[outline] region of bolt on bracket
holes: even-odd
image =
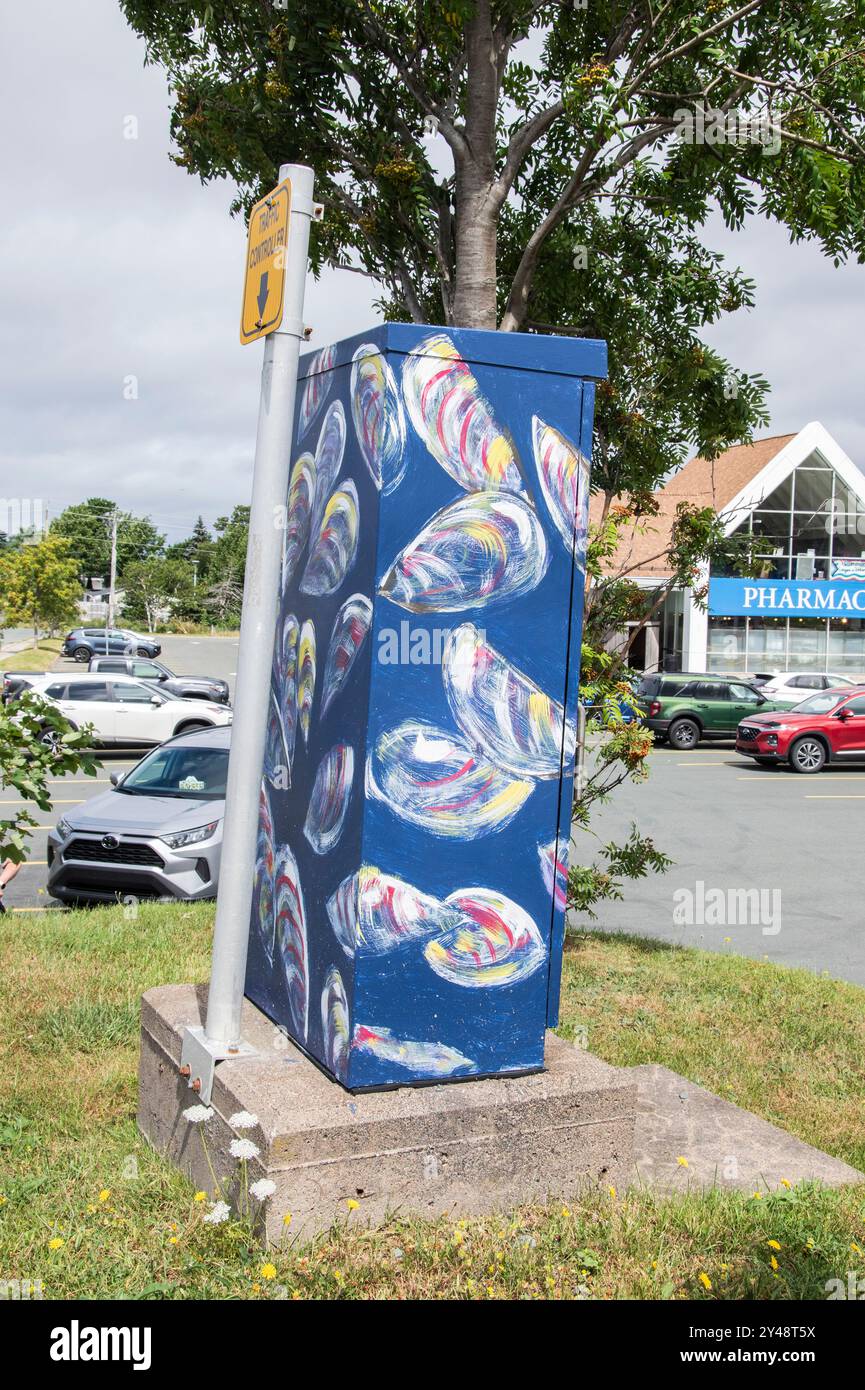
[[[179,1074],[186,1079],[189,1088],[196,1092],[201,1102],[206,1105],[210,1105],[217,1062],[228,1060],[252,1059],[260,1055],[255,1047],[241,1040],[229,1044],[208,1039],[202,1026],[189,1026],[183,1031]]]

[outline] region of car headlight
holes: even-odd
[[[58,820],[56,826],[56,832],[61,838],[65,840],[71,832],[73,828],[69,819],[63,814]]]
[[[176,849],[194,844],[210,838],[215,832],[221,822],[217,820],[206,825],[185,831],[158,837],[171,848]]]

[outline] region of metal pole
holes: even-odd
[[[258,825],[258,810],[268,711],[272,654],[279,601],[282,537],[279,521],[286,502],[299,352],[303,334],[303,309],[313,189],[313,171],[306,166],[287,164],[280,168],[279,180],[291,179],[291,207],[282,324],[265,341],[231,743],[205,1042],[218,1047],[239,1042]]]
[[[112,510],[111,517],[111,540],[108,608],[106,627],[106,653],[108,650],[108,631],[114,627],[115,594],[117,559],[117,544],[118,510],[115,504]]]

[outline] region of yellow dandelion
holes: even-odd
[[[806,1246],[809,1250],[814,1248],[814,1242],[813,1238],[808,1238],[807,1243],[806,1241]]]
[[[178,1238],[176,1235],[172,1235],[169,1239],[168,1243],[172,1245],[178,1245]]]
[[[346,1204],[349,1211],[352,1211],[358,1209],[360,1204],[356,1199],[351,1198],[348,1199]]]
[[[712,1290],[712,1283],[710,1277],[704,1272],[699,1273],[699,1280],[707,1291]]]
[[[54,1237],[48,1242],[49,1249],[53,1251],[61,1248],[64,1246],[65,1242],[61,1237]]]
[[[786,1189],[790,1190],[791,1186],[790,1181],[783,1177],[780,1181],[780,1185]]]
[[[569,1218],[571,1215],[571,1211],[566,1206],[562,1208],[561,1214],[563,1218]]]
[[[462,1244],[464,1240],[464,1235],[462,1231],[458,1229],[454,1231],[453,1240],[454,1245],[458,1246]]]
[[[854,1242],[850,1242],[850,1248],[851,1252],[861,1255],[862,1251],[859,1246]]]
[[[762,1192],[756,1191],[753,1194],[753,1200],[762,1200],[762,1196],[763,1196]]]
[[[110,1189],[104,1188],[98,1193],[98,1199],[100,1203],[104,1203],[109,1200],[111,1193]]]
[[[339,1283],[343,1282],[344,1278],[342,1271],[337,1269],[333,1271],[333,1276],[335,1280]]]
[[[207,1195],[205,1191],[197,1191],[194,1195],[193,1200],[197,1203],[201,1203],[206,1201]]]
[[[657,1270],[658,1266],[658,1264],[657,1260],[653,1260],[651,1263],[651,1267],[653,1270]]]
[[[4,1194],[0,1194],[0,1206],[6,1204],[7,1200],[6,1196]]]
[[[261,1277],[266,1280],[271,1280],[276,1277],[277,1273],[276,1267],[271,1263],[266,1263],[261,1267],[260,1272]]]
[[[616,1199],[616,1190],[615,1186],[611,1185],[608,1190],[611,1199],[614,1200]]]
[[[292,1213],[286,1212],[283,1217],[283,1225],[287,1227],[291,1224],[292,1218]]]
[[[296,1289],[292,1293],[292,1300],[300,1300],[302,1297],[301,1292]]]
[[[776,1251],[780,1251],[781,1247],[780,1243],[776,1240],[772,1239],[767,1240],[767,1245],[772,1249]]]
[[[689,1165],[688,1159],[686,1157],[679,1155],[676,1160],[678,1165],[684,1167],[688,1167]]]
[[[770,1263],[773,1270],[777,1271],[779,1265],[776,1256],[773,1254],[770,1258]]]
[[[252,1291],[256,1294],[261,1292],[261,1285],[258,1283],[254,1283],[252,1286]]]

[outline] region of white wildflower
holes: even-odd
[[[231,1127],[235,1129],[250,1129],[255,1128],[258,1123],[258,1116],[247,1111],[243,1110],[236,1113],[230,1117],[228,1122]]]
[[[269,1179],[263,1178],[250,1185],[249,1192],[257,1201],[264,1201],[276,1191],[276,1183]]]
[[[230,1213],[230,1209],[227,1203],[219,1200],[203,1218],[204,1223],[216,1225],[221,1224],[228,1220]]]
[[[231,1155],[237,1159],[242,1160],[250,1160],[258,1157],[260,1152],[258,1147],[251,1141],[246,1139],[234,1139],[231,1143],[229,1147]]]
[[[194,1105],[183,1112],[184,1118],[190,1123],[200,1123],[208,1121],[214,1113],[213,1109],[203,1105]]]

